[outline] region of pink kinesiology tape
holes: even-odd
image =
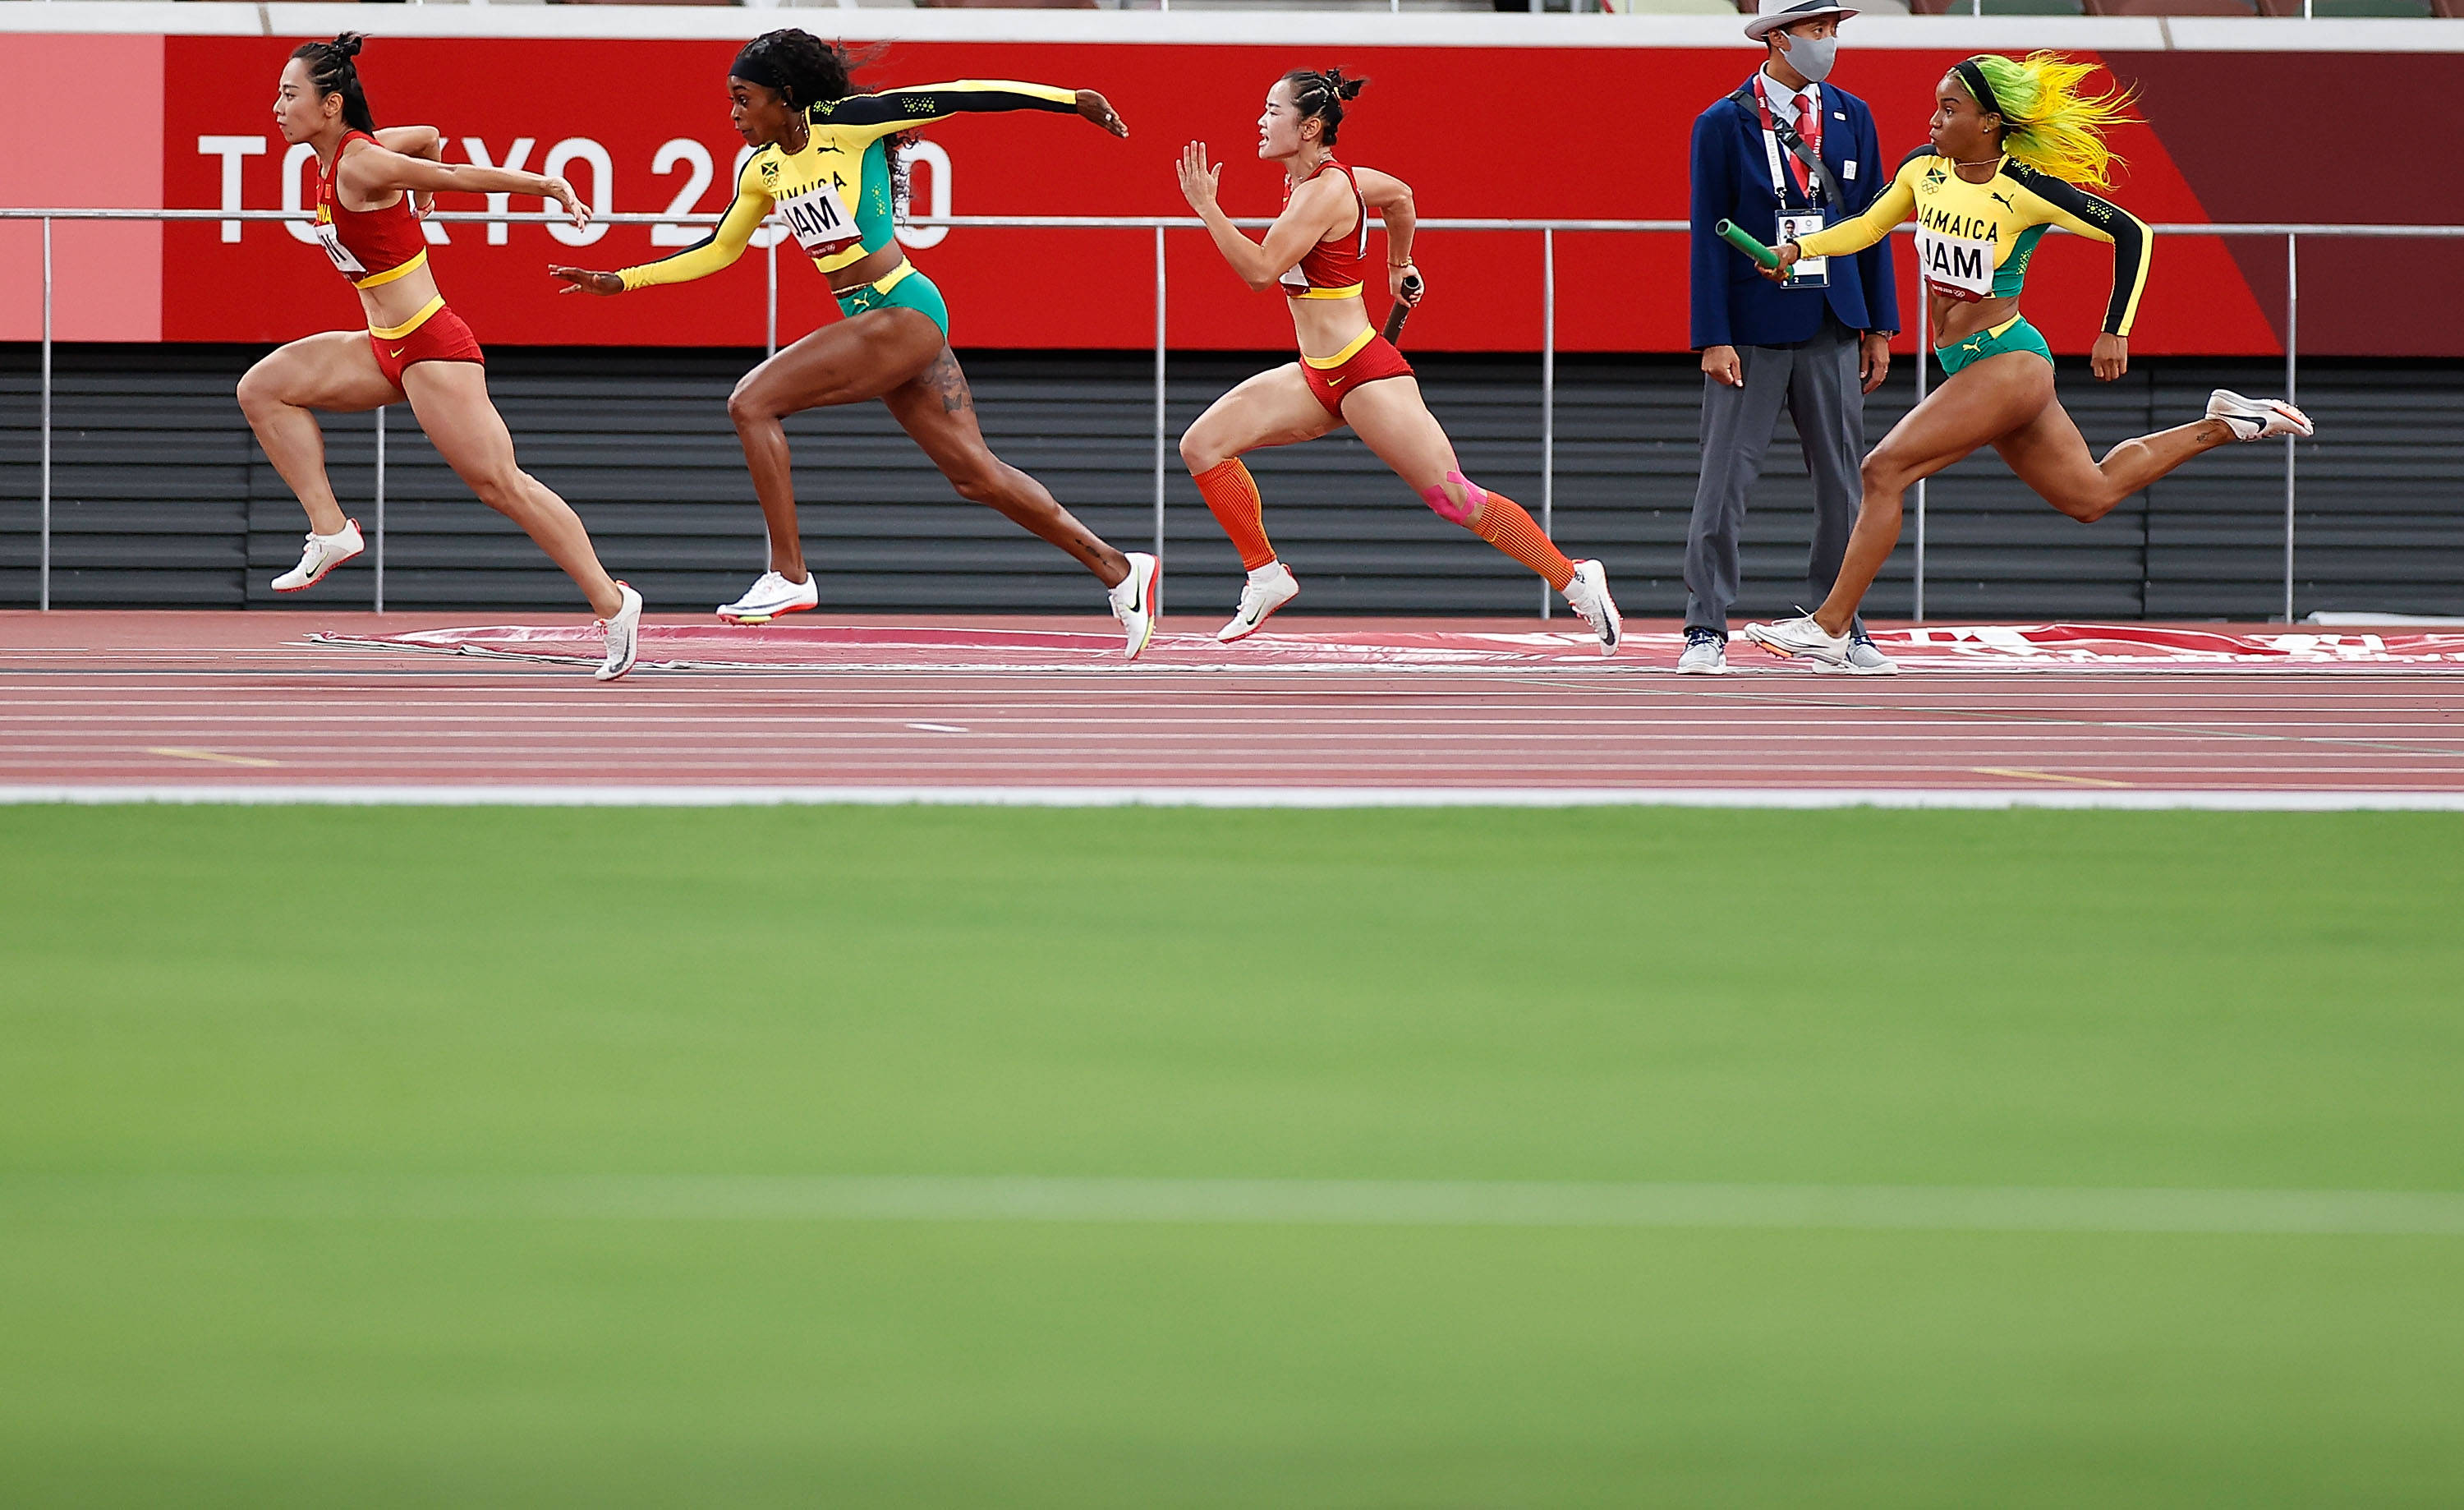
[[[1424,500],[1439,516],[1456,524],[1467,526],[1478,517],[1487,500],[1486,493],[1457,470],[1447,474],[1447,480],[1459,485],[1465,498],[1461,507],[1455,505],[1442,484],[1421,490]]]

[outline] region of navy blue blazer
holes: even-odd
[[[1700,114],[1692,130],[1690,201],[1691,344],[1697,350],[1715,345],[1780,345],[1811,338],[1820,327],[1825,301],[1842,324],[1856,331],[1900,329],[1889,237],[1854,256],[1830,258],[1828,289],[1783,289],[1761,277],[1751,260],[1717,236],[1713,228],[1725,217],[1770,245],[1776,239],[1778,211],[1758,112],[1725,98]],[[1846,205],[1830,208],[1833,222],[1859,213],[1889,185],[1897,163],[1882,161],[1871,112],[1863,101],[1832,84],[1818,85],[1823,127],[1819,155],[1838,178]],[[1807,209],[1792,176],[1787,180],[1792,209]],[[1782,148],[1783,169],[1793,161]]]

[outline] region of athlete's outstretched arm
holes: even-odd
[[[903,128],[943,120],[957,114],[1032,110],[1080,114],[1118,137],[1128,136],[1126,123],[1102,94],[1089,90],[1072,90],[1019,81],[964,79],[852,96],[813,106],[807,114],[813,124],[843,128],[872,126]]]
[[[1339,179],[1319,176],[1299,187],[1268,231],[1263,245],[1252,240],[1222,212],[1216,197],[1221,165],[1208,165],[1204,144],[1193,142],[1185,147],[1178,164],[1179,183],[1185,197],[1206,226],[1231,268],[1256,292],[1273,288],[1284,272],[1295,266],[1336,223],[1347,194]]]
[[[359,197],[372,197],[391,192],[510,192],[553,199],[562,207],[575,226],[586,224],[592,213],[562,178],[467,164],[448,164],[393,150],[382,145],[352,144],[346,149],[336,172],[342,187]]]
[[[650,286],[692,281],[728,268],[743,255],[753,233],[772,208],[773,196],[761,187],[755,168],[759,158],[747,162],[740,175],[737,196],[710,235],[666,258],[608,273],[551,264],[550,275],[567,284],[559,293],[587,292],[606,296]]]
[[[1379,212],[1385,231],[1391,297],[1401,300],[1406,276],[1414,270],[1411,250],[1417,227],[1416,204],[1408,183],[1378,170],[1362,167],[1351,170],[1366,206]],[[1426,291],[1423,278],[1409,301],[1415,305]]]
[[[1889,186],[1863,212],[1793,241],[1803,256],[1845,255],[1859,253],[1878,243],[1913,213],[1915,201],[1913,183],[1919,158],[1914,158],[1903,164]],[[1771,276],[1773,270],[1764,269],[1766,276]]]

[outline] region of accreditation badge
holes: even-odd
[[[1825,216],[1819,211],[1797,211],[1782,210],[1777,216],[1777,232],[1780,242],[1810,236],[1825,228]],[[1803,256],[1793,265],[1782,286],[1789,288],[1827,288],[1827,256]]]

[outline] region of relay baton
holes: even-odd
[[[1402,286],[1403,297],[1393,303],[1382,331],[1383,338],[1391,344],[1397,339],[1412,307],[1410,300],[1418,296],[1422,285],[1418,274],[1408,275]]]
[[[1715,233],[1740,252],[1748,255],[1764,268],[1776,269],[1779,264],[1777,254],[1728,220],[1723,219],[1715,227]]]

